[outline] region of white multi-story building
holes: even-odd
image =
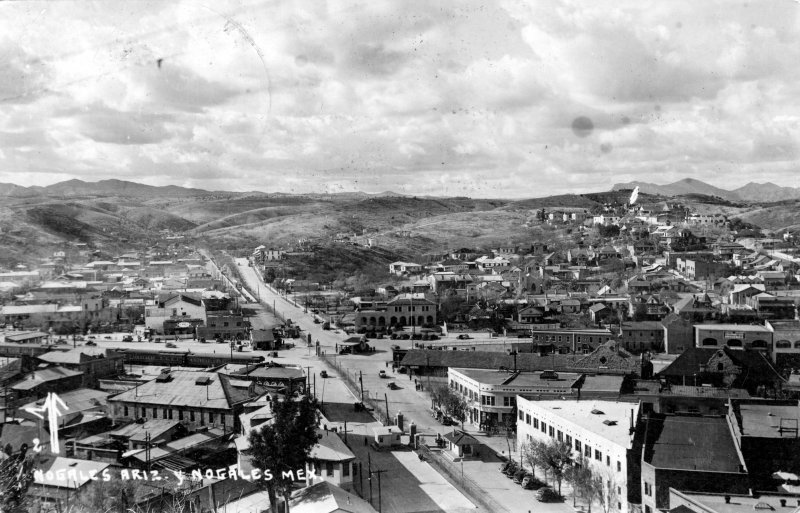
[[[554,400],[534,401],[517,396],[517,433],[518,445],[533,440],[548,442],[553,439],[563,441],[572,447],[575,461],[582,455],[595,474],[602,476],[607,486],[612,488],[616,500],[611,502],[612,511],[628,512],[629,484],[635,498],[639,492],[638,462],[641,457],[641,447],[637,450],[634,445],[634,430],[640,414],[640,404],[613,401],[591,400],[576,401]]]
[[[483,430],[496,426],[503,426],[508,416],[513,418],[517,395],[554,397],[569,396],[575,394],[579,385],[581,374],[549,371],[533,372],[514,372],[509,370],[474,369],[470,368],[448,368],[448,379],[450,388],[465,397],[468,405],[467,422]]]

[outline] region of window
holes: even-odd
[[[572,439],[571,435],[566,435],[566,439],[565,440],[566,444],[572,447]]]
[[[526,414],[525,417],[526,422],[529,426],[531,423],[531,418],[530,414]]]
[[[503,402],[505,407],[510,407],[514,406],[515,400],[515,398],[513,397],[504,396],[503,398]]]
[[[326,471],[328,476],[333,476],[334,474],[334,466],[332,461],[327,461],[326,464]]]
[[[545,422],[541,422],[541,430],[543,433],[547,433],[547,424]]]
[[[190,422],[194,422],[195,420],[195,416],[194,411],[190,411]]]
[[[582,451],[582,442],[576,439],[575,442],[575,450],[579,453],[583,452]]]
[[[203,412],[200,412],[199,415],[199,421],[201,426],[204,426],[205,424],[205,417]]]
[[[622,471],[621,461],[617,461],[617,471],[620,472]]]
[[[163,419],[167,419],[168,413],[167,414],[168,410],[169,409],[165,408],[162,411],[162,417]]]
[[[124,416],[127,417],[129,415],[128,406],[124,406]]]
[[[167,412],[169,421],[173,419],[173,411],[172,409],[168,409]]]
[[[645,495],[650,496],[652,495],[652,488],[650,484],[651,483],[646,482],[644,483]]]
[[[557,439],[560,441],[564,440],[563,439],[563,434],[561,430],[558,430],[557,433]]]
[[[209,412],[208,416],[208,420],[209,424],[213,424],[214,422],[214,413]]]
[[[141,412],[141,417],[142,417],[146,418],[147,416],[146,412],[146,408],[144,407],[142,407]]]
[[[348,462],[344,462],[342,466],[342,475],[345,476],[345,477],[350,475],[350,463]]]
[[[225,321],[223,323],[223,327],[227,327],[229,326],[229,322]]]
[[[585,449],[584,453],[586,457],[590,458],[592,454],[592,451],[591,446],[587,445],[585,445]]]
[[[607,454],[606,458],[606,462],[607,466],[611,467],[611,461],[609,456]]]
[[[523,419],[524,421],[524,416],[525,414],[520,410],[518,413],[518,420],[522,421]]]
[[[554,430],[553,426],[549,426],[549,435],[550,437],[554,437]]]
[[[539,425],[539,423],[538,419],[534,417],[532,420],[533,420],[533,425],[535,429],[538,429]]]
[[[598,450],[595,449],[594,454],[595,460],[602,461],[602,452]]]

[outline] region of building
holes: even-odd
[[[284,365],[273,362],[269,362],[255,366],[248,366],[238,371],[231,373],[230,377],[240,380],[244,380],[252,382],[263,388],[289,395],[298,394],[304,394],[306,389],[307,379],[302,367],[295,365]]]
[[[657,321],[643,321],[639,322],[624,322],[621,326],[621,342],[623,347],[627,350],[636,353],[640,353],[648,351],[660,353],[664,351],[664,329],[662,324]]]
[[[390,425],[392,426],[380,426],[371,428],[373,433],[373,438],[372,443],[379,448],[390,448],[401,444],[401,439],[402,431],[396,426]]]
[[[99,379],[124,373],[124,355],[114,351],[107,351],[103,349],[87,347],[83,347],[66,351],[53,351],[37,356],[38,360],[46,364],[55,365],[75,371],[81,372],[83,376],[82,387],[96,387]]]
[[[318,443],[311,449],[308,457],[306,486],[310,486],[323,481],[333,484],[349,491],[353,490],[354,475],[358,469],[358,463],[353,453],[341,439],[335,431],[317,429]]]
[[[664,350],[667,354],[681,354],[688,348],[693,347],[694,343],[694,324],[689,320],[682,316],[672,313],[661,320],[663,332]]]
[[[40,463],[39,471],[34,472],[34,479],[27,493],[38,505],[42,511],[50,510],[61,511],[66,508],[71,497],[74,501],[75,497],[94,482],[91,476],[100,476],[110,465],[104,462],[83,460],[63,457],[57,457],[47,456],[44,462]]]
[[[611,509],[618,512],[627,513],[629,503],[635,504],[639,502],[639,490],[638,475],[641,447],[635,435],[640,413],[640,403],[593,400],[567,402],[560,400],[529,400],[519,396],[517,404],[517,436],[518,446],[531,440],[547,442],[554,440],[565,442],[573,449],[573,459],[582,461],[589,465],[595,474],[601,475],[616,497]]]
[[[774,367],[766,354],[758,351],[737,350],[724,347],[719,349],[694,347],[688,349],[658,373],[658,377],[672,385],[679,385],[729,387],[746,389],[749,393],[760,396],[772,394],[781,389],[786,381]]]
[[[302,489],[293,492],[289,509],[293,513],[376,513],[375,509],[366,501],[354,494],[348,492],[327,481],[323,481]],[[266,506],[262,502],[257,505],[258,511],[262,511]]]
[[[206,311],[205,307],[200,299],[184,294],[174,294],[159,300],[156,305],[145,307],[145,324],[147,328],[159,334],[172,334],[181,332],[194,334],[196,326],[202,326],[206,324]]]
[[[514,420],[517,396],[560,398],[566,396],[580,397],[586,382],[591,383],[586,389],[594,389],[593,381],[597,380],[598,390],[604,388],[603,393],[618,397],[622,381],[621,377],[608,376],[588,378],[578,373],[556,372],[552,370],[546,370],[539,372],[524,372],[507,369],[495,370],[487,369],[450,368],[448,374],[449,387],[467,400],[468,410],[466,422],[486,431],[492,431]],[[611,383],[599,383],[605,378],[611,379]]]
[[[42,398],[51,392],[62,393],[80,388],[83,382],[83,373],[56,366],[52,366],[41,369],[37,369],[26,375],[18,382],[9,387],[18,399]]]
[[[425,298],[406,294],[397,296],[387,302],[384,309],[364,310],[355,313],[355,323],[357,327],[366,326],[413,326],[434,325],[437,321],[437,304]]]
[[[790,497],[785,494],[768,494],[756,493],[752,494],[712,493],[698,493],[682,491],[671,488],[669,492],[669,512],[674,513],[753,513],[753,511],[760,511],[780,513],[795,513],[800,505],[800,501],[796,497]]]
[[[586,353],[592,351],[600,345],[613,338],[613,335],[609,329],[539,329],[533,328],[531,331],[531,339],[535,345],[552,345],[558,352],[562,352],[562,349],[573,353]]]
[[[665,511],[669,509],[670,488],[703,492],[730,493],[746,493],[750,485],[744,462],[725,416],[707,417],[669,415],[663,416],[649,415],[645,420],[644,441],[641,464],[641,499],[644,513],[654,513],[658,510]]]
[[[696,324],[694,328],[695,336],[695,347],[710,348],[719,348],[726,347],[734,349],[741,349],[761,351],[768,355],[772,354],[773,341],[772,337],[773,333],[769,328],[759,325],[735,324]]]
[[[750,477],[751,486],[758,490],[778,490],[773,476],[778,471],[800,474],[800,407],[797,401],[777,401],[737,400],[730,402],[727,413],[727,419],[737,444],[740,449]]]
[[[422,265],[415,263],[398,261],[393,263],[389,264],[389,273],[399,275],[406,274],[416,274],[422,272]]]
[[[115,421],[134,421],[138,419],[163,419],[180,421],[190,432],[203,427],[216,427],[228,432],[237,430],[239,421],[238,416],[243,410],[243,404],[249,401],[256,395],[254,383],[235,379],[215,372],[173,371],[167,370],[155,379],[123,392],[109,399]]]

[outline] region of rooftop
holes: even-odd
[[[91,480],[91,475],[99,474],[111,464],[97,461],[92,461],[61,457],[56,457],[51,461],[44,463],[40,468],[45,474],[49,471],[53,472],[53,479],[40,480],[34,473],[34,484],[41,486],[49,486],[61,488],[78,489]]]
[[[331,431],[317,429],[317,433],[320,438],[315,446],[311,450],[309,458],[316,460],[331,461],[346,461],[356,459],[353,453],[336,433]]]
[[[790,428],[798,429],[800,422],[800,408],[797,404],[789,405],[772,404],[739,404],[740,420],[742,436],[747,436],[765,438],[796,438],[800,433]],[[782,425],[784,430],[780,430]],[[785,430],[788,426],[789,431]]]
[[[792,513],[797,511],[800,502],[796,497],[761,495],[755,497],[751,496],[724,494],[677,492],[684,498],[700,506],[710,513],[752,513],[760,510],[766,513],[774,512],[779,513]],[[781,499],[785,500],[786,506],[781,506]],[[726,497],[730,499],[726,503]]]
[[[639,403],[594,400],[578,401],[548,400],[542,401],[532,401],[519,397],[518,404],[519,410],[528,411],[532,408],[543,409],[574,425],[587,430],[602,438],[622,447],[631,448],[630,421],[631,415],[636,419],[639,413]]]
[[[507,371],[483,369],[453,368],[450,369],[478,382],[479,384],[515,387],[545,387],[552,388],[575,387],[580,375],[576,373],[558,373],[558,379],[542,379],[542,372],[520,372],[516,373]]]
[[[116,402],[135,402],[141,405],[178,406],[188,406],[198,408],[206,408],[229,409],[235,404],[249,399],[247,391],[229,385],[229,377],[212,372],[171,371],[169,381],[161,382],[154,380],[144,383],[138,387],[121,393],[110,400]],[[199,380],[208,380],[208,385],[198,385]]]
[[[726,418],[720,417],[667,416],[663,418],[651,417],[647,423],[645,438],[645,447],[643,459],[657,468],[736,473],[741,472],[740,467],[741,463]]]

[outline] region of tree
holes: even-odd
[[[588,487],[590,507],[592,502],[597,502],[601,507],[604,513],[609,513],[614,506],[618,502],[619,496],[617,490],[618,486],[614,478],[610,474],[603,472],[594,472]]]
[[[288,513],[288,504],[294,481],[294,473],[299,469],[304,469],[308,455],[318,440],[316,432],[318,419],[315,400],[305,396],[296,401],[290,400],[272,403],[274,416],[272,423],[249,433],[250,453],[254,467],[271,473],[272,479],[265,479],[257,481],[267,490],[273,513],[278,511],[277,497],[279,493],[283,496]]]
[[[546,467],[550,469],[556,482],[559,495],[561,494],[561,484],[564,477],[564,473],[567,466],[571,463],[572,449],[569,444],[562,441],[552,440],[542,448],[542,459]]]
[[[467,417],[468,407],[466,400],[460,395],[446,385],[437,385],[430,389],[430,394],[434,404],[443,410],[445,414],[458,421],[462,424],[463,430],[463,424]]]
[[[544,465],[542,458],[542,448],[545,444],[542,442],[534,439],[524,443],[520,448],[520,451],[524,460],[531,468],[533,474],[538,466],[543,467]]]
[[[589,463],[582,454],[581,457],[565,470],[565,480],[570,483],[573,489],[573,505],[575,505],[575,496],[578,492],[584,497],[592,497],[591,489],[593,485],[593,476],[588,464]],[[589,512],[591,512],[591,498],[589,498]]]

